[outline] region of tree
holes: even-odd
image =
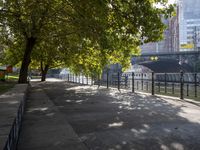
[[[22,62],[19,79],[19,83],[23,83],[27,82],[27,77],[28,67],[31,61],[31,55],[35,47],[41,43],[41,42],[50,37],[58,38],[61,43],[69,36],[74,36],[80,39],[90,41],[92,50],[96,50],[96,46],[103,57],[111,56],[114,52],[116,58],[122,55],[124,60],[134,52],[127,48],[136,48],[144,42],[152,42],[161,39],[164,28],[160,16],[169,13],[172,7],[161,8],[157,8],[153,5],[160,2],[160,3],[166,4],[168,0],[126,0],[128,1],[120,0],[115,1],[109,0],[102,1],[96,0],[75,0],[41,0],[43,1],[35,0],[9,0],[7,1],[1,1],[0,5],[0,16],[1,24],[8,29],[8,33],[13,42],[21,40],[25,43],[20,46],[23,52]],[[75,45],[79,46],[82,45],[81,40],[76,40],[79,42]],[[77,56],[76,51],[68,54],[74,54]],[[76,59],[73,55],[72,57]]]
[[[32,60],[31,67],[34,68],[39,68],[41,72],[41,81],[45,81],[46,79],[46,75],[49,69],[51,68],[55,68],[64,66],[62,55],[60,51],[56,41],[55,40],[51,40],[47,39],[36,46],[33,52],[32,56]],[[54,43],[49,43],[51,42],[56,42]]]

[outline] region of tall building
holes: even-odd
[[[200,50],[200,10],[199,8],[200,4],[200,0],[179,0],[178,3],[178,7],[179,11],[178,15],[179,19],[179,45],[180,51],[187,51]]]
[[[169,40],[170,38],[169,45],[169,51],[171,52],[175,52],[179,51],[179,17],[177,14],[176,16],[172,16],[169,20],[169,28],[168,26],[169,30]],[[178,15],[179,11],[178,7],[177,6],[176,11]]]
[[[141,50],[143,51],[140,51],[144,54],[145,53],[151,54],[149,53],[161,53],[170,52],[171,48],[170,50],[170,32],[168,27],[164,32],[164,39],[162,41],[156,42],[148,43],[141,45]],[[169,27],[169,19],[163,19],[163,23]]]

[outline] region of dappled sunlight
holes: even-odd
[[[10,101],[7,103],[12,105],[13,103],[13,105],[18,104],[21,102],[19,101]]]
[[[74,86],[76,87],[70,87],[65,89],[68,91],[72,91],[72,90],[76,92],[77,93],[83,93],[84,92],[86,94],[95,95],[97,92],[98,94],[97,87],[93,86]]]
[[[72,100],[64,100],[69,103],[74,101]]]
[[[108,127],[119,127],[123,126],[124,123],[122,122],[116,122],[108,124]]]
[[[46,114],[46,116],[50,117],[55,115],[55,113],[50,113]]]
[[[170,147],[176,150],[184,150],[184,148],[182,144],[178,143],[171,143]]]
[[[178,112],[178,116],[182,117],[186,119],[191,122],[200,124],[200,115],[195,115],[200,113],[199,112],[200,110],[188,109],[190,110],[184,109],[183,108],[181,112]]]
[[[144,129],[137,130],[133,128],[132,127],[131,132],[132,132],[136,135],[134,136],[140,136],[140,134],[143,134],[148,132]]]
[[[5,93],[0,95],[0,100],[4,100],[2,99],[6,98],[4,99],[9,98],[16,98],[16,96],[23,96],[23,93],[17,93],[13,92],[11,93]]]
[[[198,106],[176,99],[172,99],[167,97],[151,96],[150,94],[134,93],[124,90],[119,91],[114,88],[99,87],[95,86],[93,87],[86,85],[80,85],[71,83],[67,84],[62,84],[58,83],[57,86],[59,86],[58,90],[50,84],[50,86],[46,89],[60,111],[66,114],[66,118],[80,137],[81,141],[88,147],[92,149],[123,150],[123,149],[132,150],[148,149],[157,150],[184,150],[191,146],[196,145],[199,147],[197,143],[200,139],[199,134],[200,130],[200,110]],[[48,88],[52,86],[52,89]]]
[[[190,122],[196,123],[200,124],[200,115],[200,110],[198,106],[194,106],[190,104],[191,105],[188,109],[185,105],[186,102],[174,99],[175,98],[171,99],[166,97],[157,97],[146,94],[143,94],[139,93],[135,94],[128,92],[125,91],[121,92],[117,92],[117,90],[110,92],[110,96],[116,99],[110,103],[117,104],[119,109],[123,109],[128,111],[141,110],[150,110],[148,114],[149,116],[160,115],[167,117],[171,115],[175,114],[183,118],[188,120]],[[171,116],[170,120],[174,118],[175,120],[175,117]],[[195,115],[198,114],[199,114],[199,115]]]
[[[8,104],[13,105],[21,103],[19,102],[21,101],[12,100],[8,100],[10,101],[4,100],[5,101],[0,100],[0,104]]]
[[[43,111],[43,112],[48,110],[48,108],[46,107],[40,107],[36,108],[32,108],[26,111],[30,113],[36,111]]]

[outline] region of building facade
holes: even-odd
[[[179,13],[178,12],[179,19],[179,45],[180,51],[195,51],[200,50],[200,0],[180,0],[178,1],[178,5]]]
[[[163,33],[164,35],[164,39],[158,42],[147,43],[142,45],[141,46],[142,54],[158,53],[161,53],[170,52],[171,48],[170,50],[170,32],[169,28],[168,28],[163,32],[165,33]],[[163,19],[163,22],[167,27],[169,27],[170,20],[168,19]]]

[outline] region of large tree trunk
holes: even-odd
[[[31,54],[36,41],[36,38],[30,37],[31,38],[27,38],[26,44],[26,48],[24,54],[22,63],[21,67],[20,72],[18,83],[27,83],[28,68],[31,61]]]
[[[44,69],[42,66],[42,62],[41,64],[41,71],[42,75],[41,79],[42,83],[44,81],[46,81],[46,75],[48,71],[49,67],[49,65],[45,65]]]

